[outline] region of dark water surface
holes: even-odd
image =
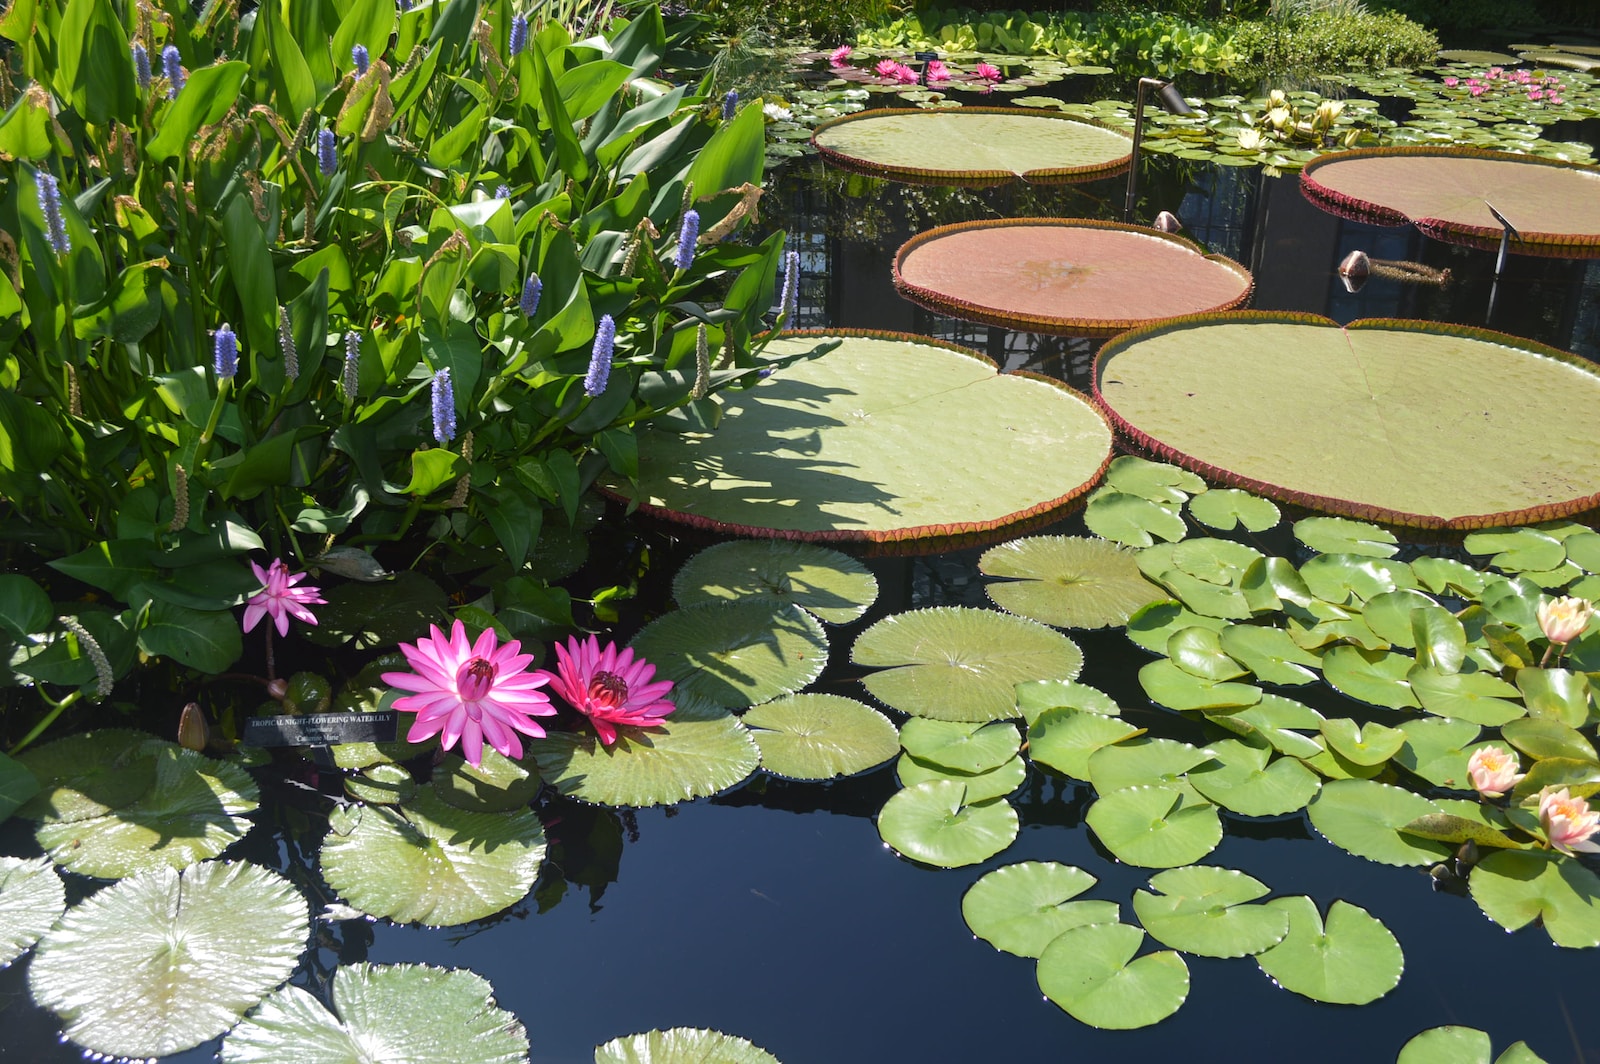
[[[492,981],[499,1001],[527,1026],[536,1063],[585,1064],[599,1042],[652,1027],[708,1026],[746,1037],[790,1064],[957,1064],[1012,1061],[1389,1062],[1416,1031],[1452,1022],[1488,1029],[1498,1051],[1520,1038],[1552,1064],[1600,1061],[1599,952],[1556,949],[1539,928],[1507,935],[1466,899],[1435,891],[1425,870],[1384,867],[1349,855],[1315,836],[1303,815],[1258,820],[1222,813],[1227,836],[1205,863],[1241,869],[1282,895],[1309,894],[1323,911],[1337,898],[1365,908],[1391,928],[1406,952],[1401,984],[1380,1002],[1360,1007],[1320,1005],[1278,988],[1251,961],[1187,957],[1191,994],[1174,1018],[1139,1032],[1105,1032],[1082,1026],[1040,995],[1031,961],[996,952],[965,929],[960,896],[984,871],[1029,858],[1077,864],[1101,880],[1085,897],[1115,900],[1132,921],[1131,897],[1155,872],[1116,864],[1080,824],[1092,791],[1035,767],[1014,798],[1024,826],[1014,846],[979,867],[934,871],[896,857],[879,839],[873,817],[896,787],[891,766],[832,785],[789,784],[760,775],[722,797],[625,815],[550,799],[540,805],[553,850],[534,895],[489,921],[440,931],[359,921],[318,926],[317,947],[295,981],[315,988],[339,962],[421,962],[472,969]],[[1158,158],[1146,175],[1140,218],[1177,209],[1193,237],[1255,270],[1258,308],[1307,310],[1335,317],[1409,316],[1483,324],[1494,256],[1426,241],[1410,229],[1380,229],[1337,220],[1301,200],[1293,177],[1268,180],[1252,169],[1215,169]],[[895,248],[918,229],[976,217],[1030,214],[1117,217],[1121,179],[1070,189],[1005,189],[976,193],[869,182],[799,164],[763,202],[767,225],[789,228],[806,268],[800,324],[908,330],[968,342],[1013,368],[1027,364],[1084,385],[1094,346],[950,322],[900,301],[888,278]],[[1500,287],[1492,327],[1600,357],[1600,268],[1585,263],[1514,257]],[[834,665],[817,689],[864,698],[845,662],[856,634],[879,616],[917,606],[985,603],[972,550],[926,559],[872,559],[884,593],[867,619],[830,632]],[[248,857],[287,872],[319,909],[328,900],[313,868],[327,805],[313,800],[264,806],[259,827],[228,857]],[[57,1043],[55,1018],[27,1003],[26,959],[0,974],[0,1060],[46,1064],[80,1059],[78,1050]],[[1134,673],[1150,657],[1117,633],[1071,633],[1088,658],[1082,679],[1133,707],[1147,704]],[[1357,296],[1346,293],[1333,268],[1352,249],[1452,270],[1451,287],[1406,286],[1376,277]],[[628,526],[619,535],[653,552],[643,609],[664,610],[671,572],[700,546],[659,527]],[[36,853],[24,824],[0,825],[0,853]],[[1186,727],[1171,714],[1128,712],[1168,736]],[[216,1043],[167,1059],[192,1063],[213,1058]],[[1072,517],[1055,531],[1082,534]]]

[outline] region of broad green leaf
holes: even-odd
[[[1306,608],[1313,600],[1312,594],[1292,562],[1285,558],[1275,557],[1263,557],[1251,565],[1240,578],[1240,590],[1253,614],[1282,610],[1285,601]]]
[[[1380,863],[1399,866],[1432,864],[1451,853],[1450,846],[1402,833],[1399,829],[1420,817],[1441,813],[1439,807],[1424,797],[1401,788],[1360,779],[1331,780],[1307,809],[1313,826],[1332,843],[1354,854]]]
[[[1166,649],[1169,658],[1173,664],[1184,671],[1205,681],[1217,682],[1234,679],[1248,674],[1248,670],[1235,661],[1223,650],[1219,633],[1206,627],[1197,626],[1176,632],[1169,638]]]
[[[1222,828],[1216,806],[1192,793],[1172,786],[1135,786],[1100,796],[1089,808],[1085,819],[1100,840],[1120,861],[1141,867],[1168,868],[1195,863],[1213,850],[1222,839]]]
[[[1000,950],[1020,956],[1037,958],[1056,937],[1072,928],[1093,923],[1116,923],[1121,912],[1116,902],[1091,900],[1071,901],[1098,882],[1094,876],[1079,868],[1058,863],[1032,861],[1008,865],[985,874],[962,897],[962,915],[972,932]]]
[[[1405,734],[1372,721],[1363,726],[1348,718],[1331,718],[1322,722],[1321,731],[1328,746],[1346,759],[1358,765],[1371,766],[1383,764],[1396,754],[1405,741]]]
[[[1416,581],[1406,563],[1352,554],[1322,554],[1314,557],[1300,567],[1300,574],[1310,591],[1321,600],[1336,605],[1359,605],[1387,592],[1416,586]]]
[[[292,974],[305,948],[309,929],[307,902],[290,883],[277,874],[250,864],[205,862],[181,871],[155,867],[107,887],[68,911],[36,947],[28,978],[34,999],[60,1016],[66,1037],[87,1050],[115,1057],[160,1057],[196,1046],[229,1030],[247,1010]]]
[[[880,713],[861,703],[841,696],[811,693],[785,697],[751,708],[741,718],[760,750],[763,767],[772,774],[794,779],[824,780],[865,771],[894,757],[900,746],[894,725]]]
[[[36,778],[40,790],[17,811],[19,816],[46,822],[81,820],[97,817],[132,803],[151,788],[156,778],[157,755],[163,747],[149,733],[125,729],[98,729],[75,734],[32,749],[19,755],[18,762]]]
[[[520,1064],[527,1059],[528,1039],[524,1028],[511,1013],[494,1005],[493,989],[484,978],[464,969],[450,970],[415,964],[376,965],[363,962],[335,969],[331,981],[332,1011],[308,991],[293,985],[282,986],[226,1036],[220,1057],[223,1064],[264,1064],[292,1060],[299,1064],[352,1064],[370,1058],[374,1046],[379,1046],[386,1064]]]
[[[754,596],[771,597],[800,606],[828,624],[844,624],[859,618],[877,598],[878,583],[866,566],[845,554],[819,546],[782,540],[736,540],[711,546],[693,557],[673,578],[673,595],[681,607],[712,601],[744,599]]]
[[[1317,1001],[1342,1004],[1365,1004],[1383,997],[1399,983],[1404,964],[1403,951],[1391,932],[1378,920],[1359,907],[1336,899],[1329,908],[1325,925],[1315,903],[1307,896],[1274,899],[1263,904],[1289,914],[1289,935],[1278,944],[1255,957],[1262,971],[1284,988]]]
[[[405,805],[352,807],[353,827],[347,832],[331,831],[322,844],[320,862],[324,878],[346,903],[374,916],[438,926],[460,924],[482,919],[511,906],[529,893],[547,849],[542,826],[531,810],[524,808],[509,813],[471,812],[444,803],[431,789],[423,788]]]
[[[183,90],[164,113],[158,133],[145,144],[146,155],[158,163],[173,159],[188,149],[200,127],[216,124],[239,99],[240,90],[248,73],[248,63],[241,61],[229,61],[191,71]]]
[[[1411,589],[1401,589],[1375,595],[1365,603],[1362,612],[1363,619],[1373,632],[1392,644],[1408,649],[1415,647],[1412,613],[1416,610],[1436,606],[1433,599],[1419,591]],[[1464,650],[1465,636],[1463,631],[1462,640]]]
[[[1567,559],[1566,549],[1561,540],[1531,528],[1522,528],[1509,531],[1476,532],[1466,536],[1462,545],[1468,552],[1476,555],[1493,554],[1489,563],[1500,570],[1513,572],[1533,572],[1553,570]]]
[[[1158,538],[1170,542],[1181,540],[1188,530],[1178,510],[1139,496],[1104,488],[1091,498],[1084,512],[1084,522],[1089,531],[1102,538],[1133,547],[1150,547]]]
[[[1132,903],[1141,924],[1152,937],[1168,947],[1201,956],[1229,958],[1258,954],[1282,941],[1288,932],[1289,918],[1282,910],[1248,904],[1266,895],[1270,888],[1242,872],[1219,867],[1197,865],[1160,872],[1148,883],[1155,892],[1136,891]]]
[[[674,695],[702,697],[717,704],[739,709],[801,690],[817,678],[828,661],[828,641],[817,619],[797,606],[776,600],[755,598],[736,601],[717,601],[686,607],[659,617],[639,632],[630,644],[637,654],[657,666],[657,677],[675,681]]]
[[[1424,555],[1413,559],[1410,564],[1415,575],[1424,587],[1435,594],[1458,593],[1470,598],[1476,598],[1483,590],[1486,578],[1482,572],[1457,561]]]
[[[41,790],[39,782],[27,767],[3,753],[0,753],[0,823],[7,819]]]
[[[1168,640],[1177,631],[1196,626],[1208,627],[1220,631],[1228,625],[1226,619],[1200,616],[1176,600],[1155,602],[1140,609],[1131,616],[1126,628],[1129,638],[1136,644],[1153,653],[1165,655]]]
[[[51,927],[66,908],[65,886],[49,860],[0,856],[0,968],[8,966],[30,948]]]
[[[1079,1021],[1098,1028],[1124,1030],[1148,1026],[1167,1018],[1179,1009],[1189,994],[1189,972],[1179,954],[1167,950],[1134,958],[1145,936],[1141,929],[1122,923],[1099,923],[1068,930],[1048,945],[1038,960],[1037,977],[1041,992]]]
[[[54,618],[49,597],[39,585],[28,577],[14,573],[0,574],[0,628],[14,640],[21,641],[48,628]]]
[[[1531,717],[1557,720],[1571,727],[1582,727],[1588,722],[1591,710],[1591,697],[1590,686],[1586,675],[1562,669],[1525,668],[1517,672],[1516,681]]]
[[[169,657],[182,664],[209,674],[216,674],[227,670],[243,653],[241,633],[237,619],[230,612],[202,611],[158,599],[151,604],[143,627],[139,630],[139,647],[145,654]]]
[[[1543,1059],[1535,1054],[1522,1042],[1513,1043],[1497,1058],[1492,1058],[1492,1043],[1488,1034],[1476,1029],[1462,1026],[1448,1025],[1426,1030],[1413,1037],[1402,1048],[1395,1064],[1546,1064]]]
[[[1155,462],[1132,455],[1121,455],[1113,460],[1106,473],[1106,483],[1116,490],[1168,505],[1179,506],[1192,496],[1205,492],[1206,482],[1194,473],[1172,464]]]
[[[1438,786],[1466,789],[1470,787],[1467,765],[1473,751],[1481,744],[1476,742],[1481,730],[1478,724],[1465,720],[1442,718],[1426,718],[1403,722],[1399,727],[1406,740],[1393,758],[1394,762],[1423,779]]]
[[[1490,854],[1474,867],[1469,880],[1472,897],[1491,920],[1512,932],[1537,919],[1555,944],[1570,948],[1590,948],[1600,944],[1600,878],[1580,863],[1552,852],[1503,850]]]
[[[1073,681],[1048,680],[1023,682],[1016,688],[1018,706],[1030,727],[1046,711],[1057,708],[1073,708],[1108,716],[1118,716],[1122,710],[1111,697],[1095,688]]]
[[[1002,798],[975,805],[965,805],[966,788],[959,782],[938,780],[918,784],[893,794],[878,816],[878,828],[883,840],[901,854],[925,864],[949,868],[979,863],[1007,848],[1016,837],[1020,823],[1015,809]]]
[[[1600,757],[1591,742],[1577,730],[1556,720],[1545,718],[1526,718],[1508,723],[1502,727],[1502,737],[1518,750],[1536,759],[1559,758],[1594,761],[1600,761]]]
[[[433,769],[430,781],[435,792],[445,803],[472,812],[504,812],[526,807],[537,795],[544,783],[532,765],[510,759],[486,746],[482,752],[480,765],[474,767],[458,754],[447,754]]]
[[[1015,687],[1023,681],[1043,679],[1075,679],[1082,666],[1082,652],[1067,637],[1034,622],[989,611],[958,607],[938,607],[889,616],[863,632],[852,649],[853,663],[885,670],[868,674],[862,681],[870,693],[892,707],[911,714],[945,720],[981,722],[1017,717]]]
[[[1320,668],[1322,657],[1300,647],[1285,630],[1274,627],[1250,624],[1232,624],[1220,633],[1219,648],[1263,682],[1280,685],[1298,685],[1313,682],[1319,677],[1312,669]]]
[[[617,742],[603,746],[591,732],[550,732],[545,738],[525,741],[543,777],[565,794],[595,804],[640,807],[669,804],[723,791],[745,780],[760,764],[760,751],[743,722],[726,710],[698,698],[676,696],[676,710],[660,726],[649,728],[619,727]]]
[[[361,650],[394,645],[403,640],[414,640],[427,633],[430,626],[446,622],[448,601],[442,589],[430,579],[415,571],[402,571],[380,583],[340,583],[325,592],[327,604],[317,608],[318,626],[301,630],[310,641],[326,646],[337,646],[348,643]]]

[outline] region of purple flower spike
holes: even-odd
[[[334,173],[337,166],[337,156],[336,137],[332,130],[323,129],[318,135],[317,155],[319,170],[325,176],[330,176]]]
[[[695,256],[695,247],[699,232],[700,217],[696,210],[691,209],[684,213],[675,258],[676,269],[685,270],[690,268]]]
[[[456,417],[454,396],[449,367],[438,369],[432,380],[431,405],[434,438],[442,445],[449,443],[456,435]]]
[[[359,386],[359,364],[361,348],[361,335],[353,330],[346,333],[346,353],[341,384],[345,400],[352,403],[356,400]]]
[[[500,184],[495,188],[494,198],[499,199],[508,199],[511,195],[511,190],[509,186],[505,184]]]
[[[219,380],[231,380],[236,376],[238,368],[238,343],[236,335],[228,323],[224,323],[214,333],[214,370]]]
[[[62,214],[60,193],[56,177],[46,172],[41,171],[36,174],[38,203],[45,222],[47,238],[51,248],[58,256],[65,256],[71,251],[71,245]]]
[[[409,12],[412,8],[412,4],[411,0],[397,0],[398,11],[402,14]]]
[[[511,57],[515,57],[526,49],[529,25],[526,17],[522,15],[516,15],[512,20],[509,38],[509,53]]]
[[[799,253],[792,250],[785,253],[784,260],[784,276],[780,304],[780,315],[791,324],[798,309]]]
[[[149,55],[142,43],[134,42],[131,46],[132,57],[135,65],[137,82],[141,90],[147,90],[152,80],[152,72]]]
[[[364,45],[356,44],[352,46],[351,53],[357,76],[362,77],[366,75],[370,65],[370,58],[368,49]]]
[[[542,283],[537,274],[530,274],[523,288],[520,303],[520,309],[525,316],[532,317],[537,311],[542,291]]]
[[[169,100],[175,99],[185,84],[185,77],[181,62],[181,56],[175,45],[168,44],[162,51],[163,72],[169,84],[167,96]]]
[[[722,105],[722,119],[727,120],[732,119],[735,115],[737,111],[739,100],[739,96],[737,90],[730,89],[725,96]]]
[[[605,391],[608,381],[614,353],[615,323],[611,315],[602,315],[597,327],[590,364],[584,382],[584,393],[591,397],[597,396]]]

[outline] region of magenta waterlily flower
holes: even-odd
[[[522,653],[519,640],[500,645],[493,629],[485,629],[475,642],[469,644],[462,621],[455,620],[448,639],[436,625],[430,627],[430,636],[399,646],[413,672],[382,673],[383,682],[411,693],[395,700],[394,709],[418,714],[406,737],[413,744],[439,734],[442,748],[449,750],[459,742],[462,755],[473,767],[480,765],[485,742],[507,758],[521,758],[524,749],[517,733],[541,739],[545,730],[530,718],[556,714],[548,696],[538,689],[550,681],[545,673],[529,670],[534,656]]]
[[[830,54],[829,59],[830,66],[837,69],[842,68],[848,65],[848,61],[853,51],[852,47],[847,44],[834,49]]]
[[[941,60],[935,59],[928,61],[926,68],[926,77],[929,82],[937,82],[950,80],[951,74],[949,68]]]
[[[612,745],[617,735],[615,725],[646,727],[658,725],[676,709],[675,705],[665,697],[674,685],[671,681],[652,681],[656,668],[642,659],[636,659],[631,648],[618,649],[613,642],[601,648],[596,637],[591,635],[585,640],[570,638],[566,646],[555,644],[557,667],[555,672],[543,671],[553,690],[580,712],[588,716],[603,745]]]
[[[282,559],[275,559],[266,571],[252,560],[250,564],[256,577],[264,585],[263,590],[248,598],[242,626],[244,631],[249,632],[266,616],[272,617],[280,636],[287,636],[291,616],[315,627],[318,621],[308,606],[326,603],[316,586],[296,586],[309,575],[304,572],[291,574]]]

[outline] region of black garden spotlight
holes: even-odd
[[[1150,77],[1141,77],[1137,87],[1134,135],[1124,211],[1124,222],[1132,222],[1136,201],[1144,111],[1147,91],[1153,88],[1157,90],[1157,99],[1161,107],[1169,113],[1176,115],[1186,115],[1194,113],[1172,82]]]

